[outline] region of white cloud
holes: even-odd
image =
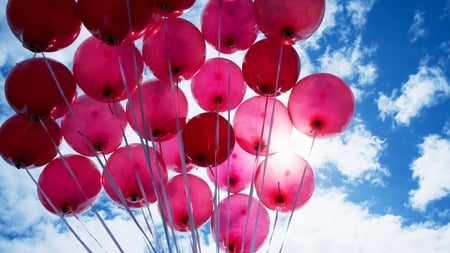
[[[375,0],[352,0],[347,2],[346,7],[345,5],[346,10],[350,15],[352,23],[355,27],[360,28],[364,26],[366,24],[367,20],[367,16],[370,11],[375,3],[377,1]]]
[[[408,80],[402,86],[399,92],[396,88],[389,97],[383,93],[381,93],[377,101],[381,117],[384,121],[388,116],[393,118],[397,124],[408,126],[412,118],[417,117],[423,109],[430,107],[449,97],[450,95],[450,85],[442,69],[438,66],[428,66],[427,61],[421,61],[418,72],[409,76]]]
[[[413,172],[413,178],[418,180],[418,188],[410,191],[410,203],[412,207],[421,211],[424,211],[429,203],[449,195],[450,193],[450,139],[436,135],[428,135],[419,146],[420,156],[412,162],[410,168]]]
[[[413,22],[409,29],[408,33],[408,37],[410,41],[410,42],[414,43],[415,42],[420,38],[426,37],[425,36],[427,32],[426,28],[424,26],[424,20],[425,22],[424,16],[424,12],[420,11],[416,11],[413,18]]]

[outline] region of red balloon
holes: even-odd
[[[127,206],[131,208],[139,208],[144,206],[157,200],[156,190],[167,181],[168,177],[166,167],[162,161],[159,153],[154,149],[150,147],[145,148],[140,144],[130,144],[130,145],[119,148],[108,158],[107,165],[102,175],[103,186],[108,196],[115,202],[121,206],[125,206],[120,197],[118,190],[124,199]]]
[[[83,95],[76,100],[72,107],[72,111],[62,119],[61,128],[63,135],[68,144],[78,153],[88,156],[95,156],[97,151],[103,154],[109,154],[119,147],[123,140],[124,130],[127,124],[127,119],[123,107],[118,103],[105,103],[99,102],[87,96]]]
[[[83,156],[77,155],[66,155],[63,157],[57,158],[49,163],[44,169],[40,175],[38,182],[38,196],[43,206],[52,213],[60,215],[69,216],[80,214],[88,210],[96,200],[101,190],[101,175],[95,164],[89,159]]]
[[[111,102],[123,100],[127,97],[127,89],[130,94],[141,81],[144,65],[139,50],[131,43],[125,43],[115,46],[110,46],[97,39],[94,37],[90,37],[81,44],[74,55],[73,68],[74,76],[80,87],[87,95],[99,101],[106,102]]]
[[[251,0],[235,0],[231,1],[211,0],[206,5],[203,10],[201,20],[201,28],[206,40],[211,44],[219,51],[223,53],[230,54],[235,52],[238,50],[246,50],[255,42],[258,31],[253,12],[253,4]],[[220,37],[220,43],[218,42]]]
[[[171,75],[176,83],[183,78],[187,80],[195,74],[205,61],[206,53],[206,46],[203,36],[196,26],[184,19],[178,18],[166,18],[156,27],[153,32],[145,34],[142,49],[144,61],[157,78],[165,80],[171,80]]]
[[[198,228],[210,218],[213,210],[213,198],[212,193],[207,183],[199,177],[189,174],[186,175],[187,183],[184,176],[180,174],[173,177],[165,186],[166,195],[168,201],[166,202],[164,196],[161,202],[164,217],[168,223],[175,229],[179,231],[188,231],[191,229],[190,222],[189,208],[191,208],[192,216],[191,216],[194,222],[194,228]],[[187,201],[187,186],[189,189],[189,193],[190,202]]]
[[[76,39],[80,31],[81,24],[76,5],[75,0],[9,0],[6,9],[6,16],[9,27],[13,33],[22,43],[23,47],[33,52],[50,52],[59,50],[68,46]]]
[[[169,82],[160,80],[152,80],[146,82],[132,94],[126,108],[128,121],[133,129],[141,136],[146,139],[152,141],[163,141],[172,138],[185,124],[188,111],[188,103],[183,91],[176,86],[172,86]]]
[[[341,79],[334,75],[326,73],[316,73],[301,79],[291,93],[288,102],[288,109],[294,126],[301,132],[310,136],[324,137],[341,133],[349,125],[354,114],[355,106],[355,102],[353,94],[348,85]]]
[[[155,148],[161,155],[167,168],[179,173],[183,173],[192,170],[194,166],[190,161],[180,154],[180,149],[179,142],[178,138],[182,138],[178,132],[177,135],[167,140],[159,142],[154,144]],[[181,159],[184,159],[185,170],[184,171]]]
[[[258,196],[266,207],[273,210],[278,210],[281,212],[290,212],[299,208],[305,204],[311,197],[314,191],[314,174],[309,164],[300,156],[290,153],[280,152],[269,157],[259,165],[255,176],[255,188]]]
[[[52,119],[48,119],[40,121],[34,121],[26,117],[19,115],[14,115],[5,121],[0,128],[0,154],[5,161],[19,169],[35,166],[41,166],[46,164],[52,160],[57,154],[57,146],[61,143],[62,137],[60,129],[57,123]]]
[[[97,38],[110,45],[118,45],[126,41],[133,41],[141,36],[147,28],[153,17],[154,13],[154,9],[151,1],[145,0],[78,0],[77,4],[81,20],[88,30]]]
[[[235,137],[233,128],[226,119],[216,113],[210,113],[203,113],[196,116],[188,121],[182,132],[185,155],[190,159],[192,163],[202,167],[206,167],[215,166],[225,161],[231,153],[235,143]]]
[[[257,251],[261,246],[267,237],[269,231],[270,219],[266,208],[256,199],[246,194],[235,194],[222,200],[214,211],[213,217],[218,217],[218,225],[215,218],[211,220],[211,229],[214,237],[225,251],[231,253],[248,253]],[[251,251],[252,241],[254,241],[254,246],[253,251]],[[251,204],[250,209],[248,207],[249,203]],[[256,227],[256,234],[253,233]]]
[[[189,9],[195,2],[195,0],[153,0],[157,13],[164,16],[179,16],[183,14],[185,10]]]
[[[242,71],[247,85],[257,93],[263,95],[276,96],[291,89],[296,83],[298,79],[300,71],[300,60],[296,51],[292,46],[273,41],[266,39],[259,41],[250,47],[246,54],[242,64]],[[280,58],[281,56],[281,64],[279,67]]]
[[[192,79],[191,84],[191,88],[193,95],[200,107],[207,111],[216,112],[221,112],[234,109],[241,103],[244,97],[246,88],[241,70],[234,62],[224,58],[212,58],[205,62],[196,75]]]
[[[236,134],[236,140],[243,149],[253,155],[265,155],[268,148],[269,149],[268,154],[270,155],[280,150],[288,143],[292,130],[292,123],[285,105],[275,98],[271,97],[256,96],[248,99],[241,104],[236,111],[233,122],[233,126]],[[272,126],[271,125],[272,110],[274,103],[275,105],[274,116]],[[270,128],[272,128],[271,133],[270,148],[269,145],[269,136]]]
[[[282,1],[278,0],[255,0],[254,5],[254,11],[257,25],[260,29],[268,38],[280,41],[282,40],[288,43],[296,43],[294,42],[304,40],[311,36],[317,29],[322,21],[325,10],[325,0],[286,0]]]
[[[18,63],[9,73],[5,81],[5,95],[8,102],[15,112],[19,114],[26,115],[32,118],[38,118],[45,119],[49,117],[58,118],[64,115],[68,109],[68,103],[72,103],[76,96],[76,82],[70,70],[64,65],[56,60],[40,58],[33,58]]]

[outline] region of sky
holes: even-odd
[[[265,244],[265,250],[277,252],[277,243],[284,241],[284,252],[450,252],[450,70],[450,0],[423,1],[355,0],[327,0],[323,23],[312,37],[295,45],[302,64],[300,78],[316,72],[328,72],[339,76],[351,86],[356,99],[356,113],[350,126],[340,136],[315,140],[311,153],[307,159],[316,174],[316,189],[310,201],[295,213],[288,234],[277,228],[273,246]],[[48,213],[41,205],[37,197],[36,186],[24,170],[16,170],[1,159],[0,164],[0,252],[83,252],[83,248],[58,217]],[[10,32],[5,17],[6,0],[0,0],[0,124],[13,114],[4,96],[4,81],[10,69],[17,63],[32,56]],[[96,205],[113,233],[127,252],[144,252],[145,243],[142,235],[126,213],[102,194]],[[91,211],[75,219],[67,219],[86,243],[98,252],[118,252],[116,248]],[[69,48],[47,55],[71,66],[73,54],[80,42],[90,35],[84,29],[76,42]],[[182,16],[199,26],[201,9],[206,0],[198,2]],[[214,252],[215,246],[208,234],[208,224],[201,230],[202,252]],[[295,151],[306,157],[312,140],[297,133],[295,138],[301,145],[294,147]],[[238,63],[244,53],[238,53],[230,58]],[[30,171],[37,178],[42,168],[37,168]],[[287,217],[280,217],[280,223],[286,225]],[[218,54],[210,51],[208,57]],[[147,70],[146,78],[152,78]],[[181,240],[187,235],[179,235]]]

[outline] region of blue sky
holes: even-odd
[[[316,192],[306,206],[296,212],[288,234],[278,236],[275,241],[285,241],[285,252],[347,252],[450,252],[450,4],[450,0],[420,1],[359,0],[327,0],[325,17],[317,32],[309,39],[295,46],[302,63],[301,77],[316,72],[329,72],[340,76],[352,87],[357,101],[355,118],[349,128],[338,137],[316,140],[308,160],[315,171],[317,182]],[[1,160],[0,165],[0,252],[79,252],[84,250],[59,220],[40,206],[34,184],[24,171],[18,171]],[[4,11],[7,0],[0,0],[0,89],[0,123],[13,114],[4,98],[3,86],[7,73],[14,64],[33,55],[22,48],[7,27]],[[141,252],[145,246],[143,237],[124,211],[108,201],[107,196],[101,196],[97,205],[112,230],[127,252]],[[111,252],[118,251],[90,211],[81,217],[83,225],[75,220],[69,220],[91,248]],[[79,39],[69,48],[47,55],[70,66],[73,53],[79,43],[90,34],[84,30]],[[306,157],[312,139],[296,133],[294,151]],[[203,1],[199,1],[184,16],[198,25]],[[204,252],[215,249],[206,235],[203,242]],[[239,53],[229,58],[239,63],[243,54]],[[87,234],[82,226],[86,226],[96,240]],[[37,176],[42,168],[31,171]],[[211,51],[207,57],[218,55]],[[145,78],[152,78],[148,72]]]

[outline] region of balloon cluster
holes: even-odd
[[[268,209],[289,213],[299,208],[309,200],[314,190],[314,174],[308,162],[298,155],[282,151],[289,140],[293,127],[313,138],[338,134],[348,126],[354,113],[354,100],[352,92],[344,81],[332,74],[319,72],[300,79],[300,59],[293,45],[310,37],[318,29],[324,14],[326,0],[209,0],[202,11],[200,28],[180,16],[194,4],[194,0],[9,0],[6,9],[8,25],[26,49],[43,55],[19,62],[9,73],[5,82],[5,94],[8,102],[16,114],[4,122],[0,129],[0,155],[19,170],[45,166],[37,183],[39,199],[48,211],[64,217],[82,213],[92,207],[102,188],[116,204],[129,210],[156,203],[167,226],[178,231],[192,231],[210,220],[212,234],[220,248],[228,252],[251,252],[257,250],[267,238],[270,222]],[[46,57],[44,53],[62,49],[70,45],[78,36],[82,24],[93,34],[76,49],[71,70],[61,63]],[[189,102],[180,86],[181,82],[189,82],[194,99],[204,111],[188,119]],[[246,50],[242,67],[222,56]],[[204,179],[189,172],[198,167],[207,171],[213,190]],[[139,142],[129,143],[125,135],[129,125],[139,137]],[[63,138],[77,154],[62,154],[59,148]],[[217,58],[206,59],[207,42],[217,51]],[[155,79],[142,81],[145,67],[154,74]],[[276,97],[290,91],[287,106]],[[217,188],[229,192],[225,198],[217,199]],[[256,95],[243,100],[248,86]],[[93,159],[101,160],[102,173]],[[142,48],[137,48],[135,42],[142,39]],[[247,191],[249,187],[255,190],[257,197]],[[256,41],[260,30],[265,37]]]

